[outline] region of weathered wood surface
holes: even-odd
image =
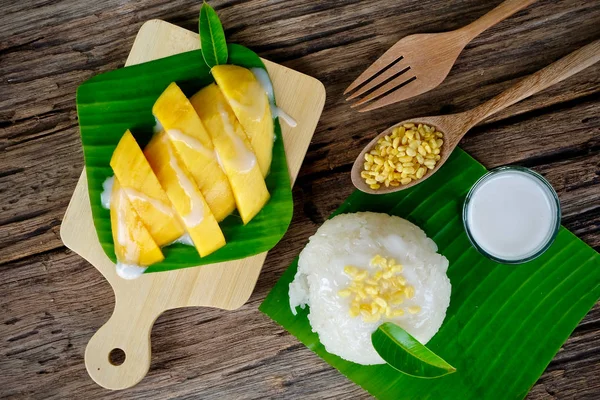
[[[235,312],[198,308],[169,311],[158,319],[152,333],[153,360],[149,374],[137,387],[120,392],[109,392],[93,383],[84,369],[83,352],[89,337],[109,318],[114,306],[110,287],[93,267],[63,247],[58,235],[59,224],[83,165],[75,108],[75,87],[92,75],[122,66],[139,27],[148,19],[159,18],[196,31],[199,1],[181,0],[14,1],[0,0],[0,341],[0,397],[25,398],[369,398],[366,393],[339,374],[256,309],[267,293],[316,228],[352,191],[349,174],[353,158],[375,134],[396,121],[418,115],[432,115],[468,109],[497,94],[523,76],[600,37],[600,2],[579,0],[541,0],[484,33],[467,47],[444,83],[435,90],[420,97],[365,114],[351,112],[340,94],[364,68],[397,40],[410,33],[449,30],[466,24],[492,8],[500,0],[309,1],[211,1],[221,16],[229,40],[251,47],[264,57],[319,78],[327,88],[328,101],[294,190],[295,213],[292,225],[282,242],[271,252],[249,303]],[[563,224],[595,249],[600,248],[600,65],[595,66],[501,113],[472,130],[460,145],[488,167],[512,163],[528,166],[545,175],[556,188],[563,206]],[[528,395],[530,399],[600,399],[600,307],[598,303],[581,323]]]

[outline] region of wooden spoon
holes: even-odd
[[[389,128],[374,138],[363,150],[355,161],[351,171],[351,178],[355,187],[364,192],[374,194],[384,194],[406,189],[418,184],[432,175],[443,165],[464,135],[475,125],[493,114],[550,86],[563,80],[600,61],[600,40],[596,40],[524,79],[499,95],[471,110],[455,114],[437,116],[421,117],[403,121]],[[408,184],[395,187],[382,187],[378,189],[371,189],[360,175],[363,170],[364,157],[366,153],[372,149],[380,138],[391,133],[394,128],[405,123],[420,123],[433,126],[439,131],[444,133],[444,143],[441,149],[440,158],[433,170],[428,170],[424,177]]]

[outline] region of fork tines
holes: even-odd
[[[398,55],[396,46],[393,46],[387,51],[359,76],[344,92],[344,94],[350,94],[346,100],[348,101],[358,99],[350,107],[357,107],[374,100],[376,101],[358,110],[360,112],[371,110],[393,103],[412,96],[413,91],[408,88],[400,91],[400,89],[417,79],[404,57]]]

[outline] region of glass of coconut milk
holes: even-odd
[[[463,221],[469,240],[478,251],[494,261],[507,264],[520,264],[534,259],[548,249],[554,240],[560,227],[561,213],[558,196],[550,184],[539,174],[526,168],[510,166],[491,170],[477,181],[468,194],[463,207]]]

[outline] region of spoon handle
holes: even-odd
[[[507,18],[518,11],[528,6],[538,0],[506,0],[496,7],[478,19],[462,28],[458,30],[465,35],[469,41],[471,40],[487,29]]]
[[[596,40],[562,58],[539,71],[527,77],[497,96],[475,108],[469,112],[471,116],[471,126],[475,125],[479,122],[499,111],[559,82],[567,78],[600,61],[600,40]]]

